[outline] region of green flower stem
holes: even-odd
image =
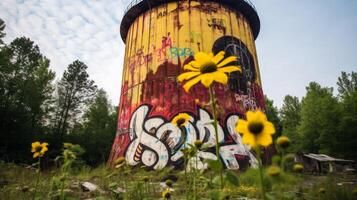
[[[261,183],[261,189],[262,195],[264,200],[266,200],[266,198],[264,184],[263,171],[263,167],[261,157],[261,151],[260,147],[256,147],[256,151],[258,156],[259,168]]]
[[[194,200],[198,199],[197,198],[197,189],[196,185],[197,179],[198,163],[198,149],[197,149],[195,157],[195,162],[194,177]]]
[[[188,189],[189,189],[188,185],[187,172],[187,159],[185,155],[184,160],[184,166],[185,170],[184,168],[185,172],[184,170],[185,176],[185,185],[186,199],[187,200],[189,199],[188,194],[189,194]]]
[[[40,168],[41,158],[40,156],[37,163],[38,167],[37,172],[37,177],[36,181],[35,186],[33,197],[32,199],[34,200],[36,196],[38,184],[39,184],[40,174]]]
[[[214,121],[213,123],[215,131],[216,147],[216,156],[218,161],[220,162],[219,149],[220,145],[219,144],[218,131],[217,124],[217,114],[216,107],[215,96],[214,91],[212,86],[210,86],[209,89],[211,103]],[[223,171],[221,167],[220,171],[221,187],[222,190],[224,186],[223,177]]]
[[[284,158],[285,154],[285,150],[283,148],[281,155],[281,169],[283,173],[284,171],[285,165]]]

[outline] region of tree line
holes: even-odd
[[[43,55],[38,46],[28,38],[20,37],[7,44],[3,41],[5,35],[5,23],[0,18],[0,139],[0,160],[11,162],[26,162],[31,161],[30,144],[34,141],[45,141],[49,143],[49,156],[56,157],[60,151],[64,142],[69,142],[80,144],[87,152],[82,156],[89,165],[96,165],[104,162],[109,154],[116,129],[117,114],[116,108],[112,106],[105,91],[97,88],[94,81],[88,76],[86,63],[76,60],[69,64],[57,82],[55,72],[50,69],[50,60]]]
[[[332,87],[324,87],[316,82],[310,82],[306,89],[306,94],[300,99],[297,97],[289,95],[285,96],[281,109],[279,109],[273,105],[273,101],[266,97],[267,107],[268,112],[267,116],[276,126],[279,133],[275,135],[287,135],[292,141],[292,146],[291,151],[295,152],[312,153],[320,153],[348,159],[357,160],[357,73],[353,71],[351,73],[343,72],[337,79],[337,95],[334,95]]]

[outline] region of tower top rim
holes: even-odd
[[[166,3],[178,1],[179,0],[132,0],[130,4],[125,8],[124,15],[121,22],[120,28],[120,32],[122,40],[126,43],[126,38],[129,29],[131,25],[135,20],[138,17],[142,14],[151,9],[159,6]],[[260,31],[260,20],[256,9],[250,0],[203,0],[206,1],[221,3],[234,9],[243,14],[248,21],[252,30],[252,33],[255,40],[258,36]]]

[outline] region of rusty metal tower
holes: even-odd
[[[120,28],[121,37],[126,44],[118,119],[118,128],[109,161],[111,163],[120,156],[124,157],[129,165],[144,165],[150,168],[157,169],[170,165],[179,167],[182,162],[182,154],[180,150],[196,140],[201,140],[212,148],[199,153],[199,168],[207,167],[201,160],[206,159],[215,159],[214,148],[215,141],[210,110],[203,105],[209,101],[206,89],[201,86],[194,86],[191,93],[185,93],[181,86],[176,81],[177,75],[181,73],[183,65],[191,61],[195,52],[202,51],[216,53],[223,50],[227,56],[236,55],[239,59],[237,64],[242,67],[242,73],[236,72],[230,74],[228,86],[214,85],[220,111],[219,126],[220,158],[227,168],[236,169],[245,168],[256,163],[254,156],[250,153],[249,148],[242,144],[240,136],[235,133],[234,126],[238,119],[242,117],[247,110],[265,109],[255,44],[260,28],[260,21],[256,10],[252,3],[248,0],[134,0],[126,9]],[[179,113],[189,113],[191,117],[189,125],[184,129],[173,126],[170,120]]]

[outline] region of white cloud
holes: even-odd
[[[6,23],[7,43],[11,42],[14,38],[24,36],[28,37],[36,43],[40,48],[42,53],[51,60],[51,68],[57,73],[57,78],[61,77],[63,72],[70,63],[77,59],[82,61],[88,65],[88,72],[97,85],[105,89],[108,93],[113,103],[117,105],[119,100],[122,65],[124,50],[124,45],[121,40],[119,30],[120,23],[123,13],[125,1],[107,0],[27,0],[23,1],[15,0],[0,0],[0,16]]]

